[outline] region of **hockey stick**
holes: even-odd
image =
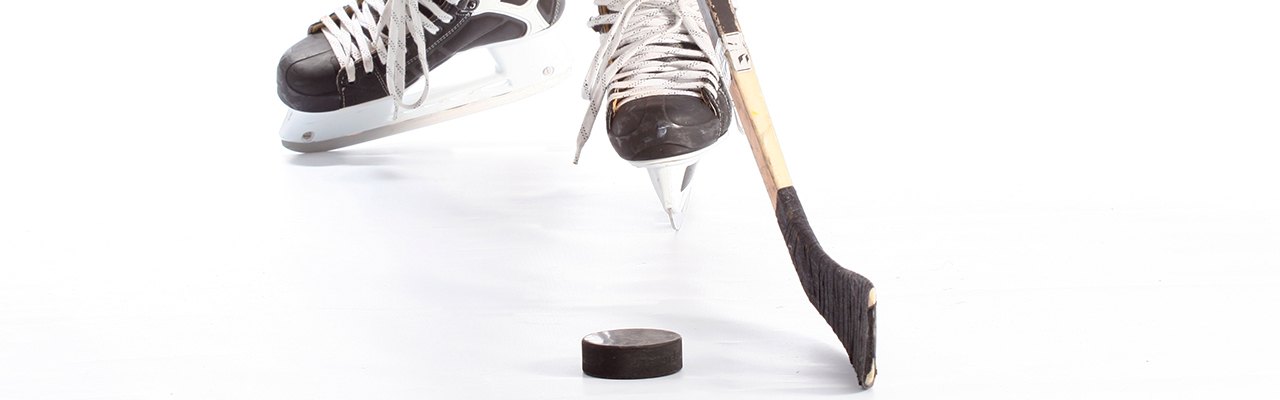
[[[732,71],[730,91],[739,121],[746,134],[775,209],[777,219],[802,286],[810,301],[833,329],[849,356],[860,386],[867,388],[873,385],[876,374],[875,361],[875,334],[876,294],[873,284],[866,278],[839,265],[822,250],[808,222],[791,182],[752,63],[751,57],[740,30],[731,0],[699,0],[723,42]]]

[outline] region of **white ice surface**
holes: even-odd
[[[858,390],[843,349],[801,292],[744,138],[735,133],[700,163],[684,228],[673,233],[644,173],[616,157],[601,135],[589,142],[580,166],[571,165],[576,128],[586,107],[576,90],[597,39],[585,26],[577,31],[575,75],[554,90],[495,110],[332,153],[300,155],[281,148],[275,135],[284,112],[274,93],[275,62],[315,18],[337,8],[338,1],[294,0],[258,4],[177,2],[155,7],[86,1],[61,18],[19,18],[5,63],[4,154],[0,159],[0,399],[665,399],[824,398],[891,399],[1270,398],[1280,377],[1280,156],[1280,9],[1266,1],[1171,2],[1119,0],[1058,3],[975,1],[781,3],[740,0],[741,17],[796,186],[825,250],[878,284],[880,377],[871,391]],[[685,370],[669,378],[623,382],[583,377],[577,342],[589,332],[626,326],[672,329],[685,337]],[[592,9],[586,1],[570,0],[565,23],[582,26]]]

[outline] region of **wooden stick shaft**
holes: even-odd
[[[774,129],[768,110],[764,102],[763,97],[755,70],[743,72],[732,72],[732,78],[735,83],[730,90],[734,105],[747,136],[773,206],[776,210],[778,201],[777,196],[778,190],[793,186]]]

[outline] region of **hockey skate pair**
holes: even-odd
[[[563,13],[564,0],[349,0],[348,4],[310,27],[308,36],[288,50],[278,63],[278,93],[289,109],[280,133],[284,147],[301,152],[320,152],[353,145],[495,107],[550,88],[568,74],[570,58],[554,27]],[[601,44],[584,83],[583,96],[591,101],[579,135],[575,164],[603,105],[610,142],[623,159],[647,170],[673,227],[678,229],[697,159],[726,132],[732,110],[725,90],[723,53],[709,34],[698,0],[595,0],[602,14],[591,19],[588,25],[601,34]],[[486,48],[497,65],[496,73],[474,81],[442,87],[429,86],[428,73],[462,51]]]

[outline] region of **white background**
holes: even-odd
[[[595,7],[571,0],[563,23],[577,61],[568,82],[528,100],[398,136],[325,154],[300,155],[280,147],[276,133],[285,108],[274,95],[275,62],[315,19],[342,4],[317,0],[257,2],[65,2],[9,8],[0,173],[0,399],[268,399],[831,398],[1268,398],[1279,380],[1280,216],[1280,9],[1270,1],[737,1],[795,184],[820,240],[835,259],[875,281],[879,296],[879,378],[871,391],[858,390],[843,349],[801,292],[745,140],[733,132],[700,165],[684,230],[671,232],[644,173],[617,158],[601,136],[589,142],[580,165],[571,165],[574,138],[586,104],[576,94],[597,39],[584,23]],[[668,378],[623,382],[584,377],[579,370],[579,339],[594,330],[639,326],[671,329],[685,336],[685,370]]]

